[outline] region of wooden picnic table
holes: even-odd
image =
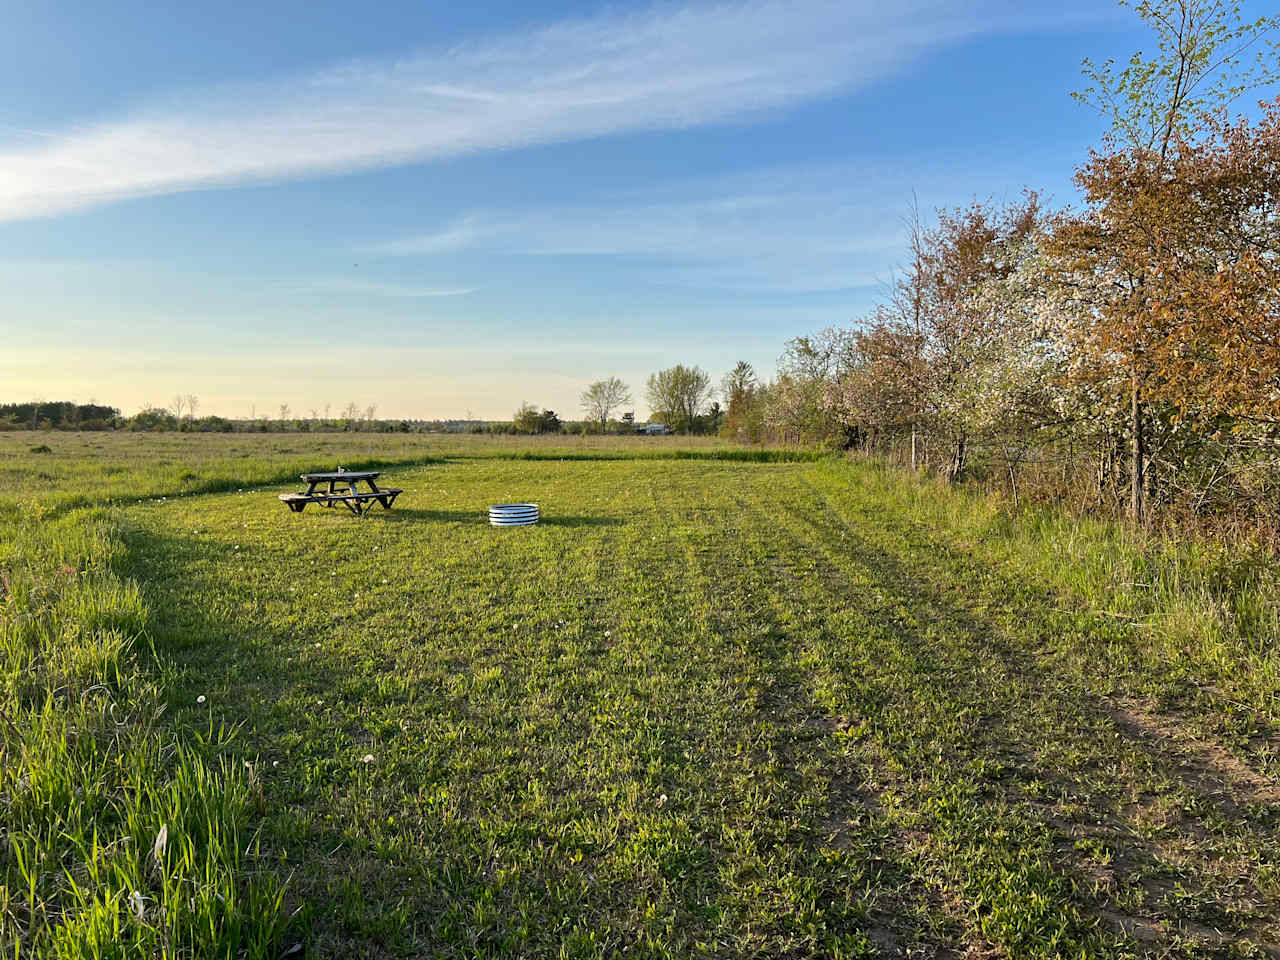
[[[334,472],[309,473],[300,475],[300,479],[309,485],[305,492],[279,495],[279,499],[287,504],[292,511],[301,513],[310,502],[328,508],[345,504],[354,514],[361,515],[374,502],[378,502],[386,509],[390,509],[396,498],[403,490],[396,488],[379,488],[375,482],[381,473],[377,471],[346,471],[341,469]],[[360,484],[366,485],[369,490],[360,490]],[[316,489],[327,485],[327,490]]]

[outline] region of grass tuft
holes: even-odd
[[[250,788],[246,774],[218,757],[226,741],[195,744],[165,717],[166,668],[152,659],[145,640],[149,614],[137,585],[113,572],[123,548],[116,524],[102,512],[77,512],[46,522],[31,520],[5,526],[0,556],[0,720],[5,731],[0,783],[5,836],[0,847],[0,941],[12,957],[274,957],[283,920],[281,886],[272,875],[258,873],[247,850]],[[169,839],[158,857],[155,839],[163,828]]]

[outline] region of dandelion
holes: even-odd
[[[145,898],[139,891],[135,890],[130,893],[128,900],[131,908],[138,921],[143,921],[145,916]]]
[[[197,705],[201,705],[205,703],[207,699],[205,695],[199,695],[196,700]]]
[[[665,793],[659,796],[656,801],[655,806],[659,808],[663,807],[667,801],[668,797]]]
[[[161,825],[153,846],[153,854],[157,862],[161,862],[167,843],[167,823]]]
[[[365,754],[361,759],[361,763],[367,764],[373,762],[375,758],[372,754]]]
[[[279,765],[279,761],[273,761],[272,763],[272,767],[277,769]]]

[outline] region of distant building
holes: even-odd
[[[647,435],[666,435],[671,433],[666,424],[662,423],[649,423],[638,426],[636,429],[636,433]]]

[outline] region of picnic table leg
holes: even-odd
[[[379,495],[376,499],[385,509],[389,509],[394,498],[389,498],[385,495]],[[381,494],[381,492],[372,478],[368,478],[365,482],[368,484],[372,492],[376,494]]]

